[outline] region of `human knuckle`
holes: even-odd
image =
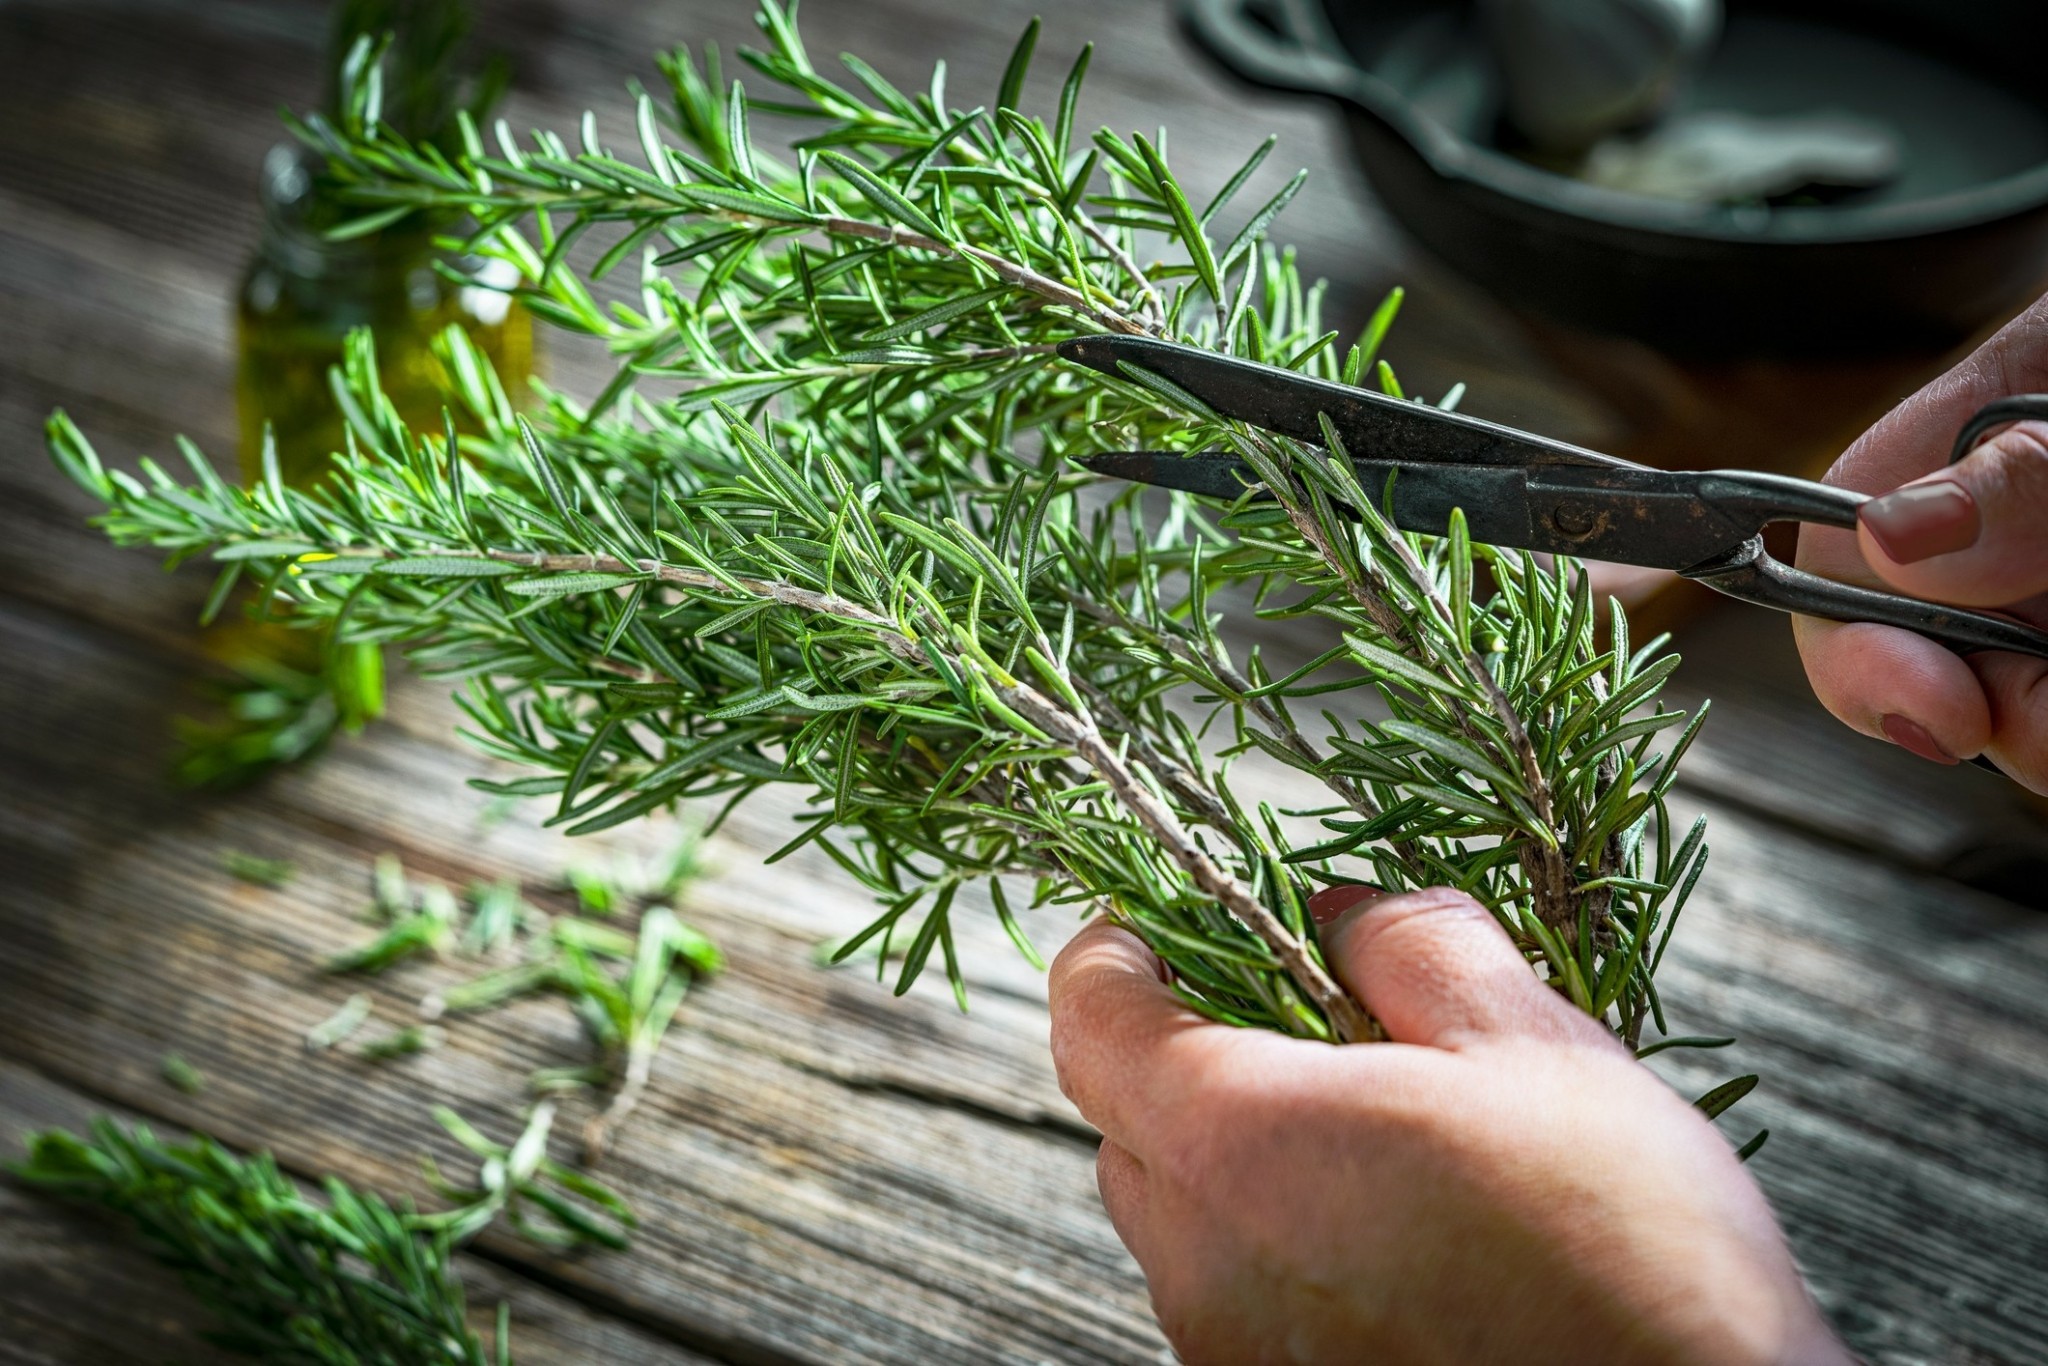
[[[2006,428],[1978,447],[1959,470],[1959,475],[1975,486],[1973,490],[1980,498],[2030,517],[2048,512],[2048,423],[2028,421]]]
[[[1077,1092],[1082,1089],[1088,1066],[1088,1054],[1082,1043],[1082,1038],[1071,1015],[1056,1015],[1052,1024],[1050,1039],[1051,1051],[1057,1081],[1062,1093],[1078,1104]]]
[[[1359,928],[1361,942],[1368,942],[1390,933],[1427,931],[1437,926],[1487,916],[1485,909],[1471,896],[1456,889],[1437,887],[1404,894],[1374,903],[1362,916]]]
[[[2048,295],[2044,295],[2004,327],[1957,370],[1980,373],[1994,381],[1998,393],[2015,393],[2038,389],[2048,382]]]
[[[1053,1012],[1050,1029],[1050,1049],[1055,1069],[1063,1089],[1082,1076],[1091,1064],[1091,1050],[1088,1043],[1095,1033],[1095,1011],[1088,1000],[1070,997],[1062,1008]]]
[[[1155,1136],[1155,1147],[1148,1155],[1148,1171],[1153,1171],[1165,1187],[1190,1195],[1205,1191],[1216,1185],[1231,1166],[1228,1137],[1223,1128],[1196,1115],[1183,1116],[1183,1122],[1160,1126]]]
[[[1095,1167],[1098,1190],[1106,1207],[1113,1212],[1129,1183],[1135,1159],[1112,1141],[1105,1139],[1098,1148]]]
[[[2002,740],[2018,740],[2030,750],[2048,751],[2048,665],[2036,660],[2014,658],[1985,662],[1984,675],[1987,697],[1991,705],[1993,729]]]
[[[1061,1094],[1078,1108],[1081,1103],[1080,1087],[1076,1078],[1076,1071],[1060,1056],[1060,1051],[1056,1046],[1054,1050],[1055,1080]]]
[[[1081,933],[1071,940],[1055,955],[1048,972],[1048,992],[1056,1009],[1085,965],[1087,930]]]

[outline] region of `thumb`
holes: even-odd
[[[1321,933],[1326,958],[1339,980],[1366,1005],[1394,1041],[1455,1049],[1493,1035],[1611,1047],[1609,1032],[1539,981],[1526,959],[1487,910],[1466,894],[1446,889],[1430,889],[1401,895],[1366,899],[1333,922]]]
[[[2048,423],[2018,422],[1976,447],[1965,459],[1871,500],[1859,513],[1859,543],[1870,566],[1891,585],[1914,595],[1965,606],[2000,608],[2048,591]]]

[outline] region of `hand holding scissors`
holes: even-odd
[[[1117,377],[1138,369],[1165,378],[1221,415],[1315,446],[1323,444],[1325,419],[1340,439],[1364,489],[1387,489],[1387,514],[1402,530],[1445,535],[1453,509],[1462,509],[1473,539],[1502,546],[1671,570],[1731,596],[1809,618],[1902,630],[1934,642],[1956,656],[2021,655],[2035,677],[2048,676],[2048,633],[2010,617],[1805,572],[1770,557],[1760,537],[1765,524],[1784,521],[1871,534],[1885,522],[1886,502],[1845,488],[1751,470],[1662,471],[1475,418],[1165,341],[1102,335],[1062,343],[1063,357]],[[1081,462],[1100,473],[1206,496],[1234,499],[1258,482],[1250,467],[1229,452],[1133,451],[1093,456]],[[2048,395],[2002,396],[1964,415],[1953,449],[1960,460],[1986,435],[2014,421],[2048,417]],[[1939,490],[1913,498],[1955,498]]]

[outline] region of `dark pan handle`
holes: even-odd
[[[1317,0],[1183,0],[1183,21],[1198,43],[1233,74],[1253,85],[1280,92],[1313,94],[1354,101],[1360,72],[1330,34]]]
[[[1433,174],[1465,177],[1469,150],[1454,134],[1409,109],[1401,97],[1357,64],[1329,25],[1321,0],[1181,0],[1182,21],[1198,45],[1236,77],[1254,86],[1284,93],[1307,94],[1334,99],[1379,125],[1424,160]]]

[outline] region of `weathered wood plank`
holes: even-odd
[[[204,1339],[209,1319],[169,1272],[152,1261],[117,1222],[0,1178],[0,1321],[0,1362],[8,1366],[135,1366],[173,1360],[193,1366],[227,1366],[246,1357],[222,1352]],[[523,1366],[609,1362],[638,1366],[703,1366],[711,1360],[583,1306],[480,1257],[462,1254],[455,1259],[476,1327],[491,1341],[497,1303],[510,1302],[517,1359]],[[14,1062],[0,1063],[0,1161],[20,1156],[16,1136],[50,1126],[82,1132],[93,1117],[110,1113],[126,1123],[139,1118],[131,1111],[118,1111]],[[177,1131],[156,1125],[166,1138]]]
[[[1661,979],[1677,1031],[1738,1034],[1738,1047],[1660,1066],[1692,1094],[1735,1072],[1759,1071],[1765,1084],[1737,1113],[1775,1131],[1755,1166],[1823,1303],[1854,1346],[1872,1360],[2027,1362],[2048,1351],[2048,1292],[2037,1271],[2047,1264],[2048,1030],[2041,983],[2048,974],[2048,919],[1938,878],[1909,878],[1864,856],[1789,837],[1780,825],[1718,807],[1712,809],[1714,860]]]
[[[8,1366],[70,1366],[89,1361],[125,1366],[175,1359],[196,1366],[228,1366],[238,1358],[211,1346],[201,1336],[205,1317],[176,1283],[175,1277],[120,1241],[118,1234],[102,1220],[0,1181],[0,1306],[0,1362]]]
[[[818,1281],[908,1315],[966,1299],[980,1322],[1024,1309],[986,1303],[998,1267],[1039,1271],[1032,1312],[1080,1314],[1109,1263],[1070,1279],[1058,1259],[1087,1248],[1086,1146],[1070,1142],[1017,996],[983,994],[967,1021],[927,996],[890,1004],[869,984],[802,966],[802,949],[858,900],[824,877],[780,884],[747,861],[778,835],[773,823],[720,841],[721,872],[689,908],[734,950],[735,973],[693,1002],[652,1098],[620,1146],[615,1173],[663,1230],[630,1268],[597,1261],[554,1273],[647,1313],[674,1316],[679,1296],[769,1305],[776,1322],[712,1320],[719,1330],[802,1353],[819,1340],[786,1332],[779,1317],[819,1309]],[[2022,1361],[2039,1348],[2040,1289],[2026,1269],[2048,1256],[2048,1195],[2037,1156],[2048,1142],[2048,1010],[2037,985],[2048,968],[2048,922],[2004,903],[1806,841],[1726,808],[1715,809],[1717,858],[1664,978],[1674,1030],[1738,1033],[1740,1048],[1667,1071],[1693,1091],[1736,1069],[1766,1073],[1753,1115],[1779,1132],[1758,1166],[1822,1294],[1866,1349],[1883,1360],[1978,1351],[1981,1359]],[[574,1030],[548,1007],[521,1008],[462,1029],[447,1050],[366,1081],[293,1059],[295,1035],[353,987],[320,980],[305,965],[354,938],[365,854],[404,830],[444,877],[504,867],[493,842],[535,838],[515,820],[463,847],[459,764],[444,761],[438,782],[396,728],[266,792],[264,801],[184,812],[184,827],[156,831],[109,808],[107,788],[147,776],[129,754],[152,718],[110,728],[96,697],[75,712],[101,718],[97,736],[38,713],[32,679],[0,702],[37,722],[0,752],[0,766],[19,772],[47,745],[102,777],[39,793],[36,812],[7,808],[54,857],[25,884],[14,930],[54,980],[0,983],[29,1019],[66,1020],[64,1031],[0,1024],[5,1047],[164,1112],[272,1141],[297,1161],[397,1181],[429,1095],[451,1095],[506,1128],[519,1069],[577,1058]],[[233,887],[209,860],[228,842],[301,858],[303,878],[283,895]],[[92,653],[51,663],[51,677],[100,679],[109,699],[150,695],[150,664]],[[154,1074],[157,1051],[174,1046],[220,1080],[197,1103],[168,1094]],[[428,968],[371,985],[382,1011],[396,1013],[449,970]],[[1019,1135],[1072,1154],[1071,1185],[1045,1188],[1046,1160]],[[6,623],[24,661],[63,645],[29,640],[18,619]],[[926,1351],[973,1351],[950,1334],[913,1339]],[[96,908],[90,925],[67,924],[80,903]],[[912,1190],[941,1207],[898,1207]],[[544,856],[508,866],[542,876]]]
[[[0,642],[3,928],[14,951],[0,965],[0,1048],[102,1094],[380,1185],[409,1182],[429,1100],[445,1096],[494,1129],[510,1128],[525,1069],[583,1057],[576,1031],[546,1002],[460,1025],[442,1052],[382,1070],[299,1053],[296,1034],[355,988],[312,973],[317,957],[352,940],[368,855],[393,847],[429,876],[550,878],[570,853],[523,815],[487,830],[461,780],[478,762],[449,748],[449,708],[431,689],[401,688],[394,721],[315,768],[234,803],[192,802],[159,786],[165,724],[192,653],[179,621],[200,588],[107,549],[73,520],[83,508],[36,453],[36,426],[55,402],[77,408],[116,458],[167,451],[170,430],[191,430],[227,455],[228,293],[255,220],[248,193],[276,104],[310,92],[320,6],[93,1],[0,8],[0,303],[13,322],[0,347]],[[808,968],[807,949],[859,922],[862,899],[815,853],[763,870],[792,808],[773,798],[742,811],[714,849],[721,868],[688,908],[734,952],[734,972],[696,999],[613,1163],[652,1226],[644,1255],[537,1267],[571,1293],[732,1359],[1136,1359],[1159,1351],[1134,1275],[1093,1203],[1084,1130],[1057,1094],[1043,1054],[1042,986],[978,916],[964,944],[976,1007],[964,1021],[931,989],[894,1003],[869,980]],[[1675,1029],[1741,1033],[1738,1051],[1666,1070],[1694,1091],[1734,1069],[1767,1073],[1753,1113],[1778,1131],[1759,1167],[1826,1302],[1877,1360],[2023,1361],[2042,1355],[2044,1062],[2042,922],[1927,874],[1986,837],[2023,841],[2029,815],[1979,775],[1930,771],[1816,719],[1796,688],[1755,682],[1783,623],[1741,608],[1701,625],[1685,677],[1725,703],[1693,761],[1689,798],[1715,811],[1717,862],[1665,978]],[[910,82],[944,51],[956,90],[993,89],[1014,34],[1032,8],[1049,20],[1034,89],[1048,95],[1081,37],[1102,39],[1084,122],[1174,127],[1177,161],[1198,185],[1220,180],[1259,128],[1285,134],[1270,178],[1307,159],[1320,173],[1291,216],[1306,258],[1339,272],[1338,299],[1356,304],[1394,278],[1421,284],[1394,356],[1424,389],[1474,379],[1476,410],[1586,441],[1615,428],[1605,402],[1559,384],[1512,322],[1440,278],[1359,205],[1331,124],[1311,107],[1242,96],[1193,60],[1153,6],[881,3],[805,14],[816,53],[858,50]],[[555,124],[588,103],[623,137],[620,79],[663,42],[752,39],[741,0],[663,8],[518,1],[491,9],[524,74],[513,121]],[[282,895],[231,884],[216,861],[229,846],[298,858],[304,875]],[[458,969],[442,964],[372,983],[381,1014],[395,1020]],[[170,1093],[156,1074],[164,1048],[177,1047],[217,1079],[198,1099]]]
[[[1677,647],[1687,656],[1670,695],[1678,706],[1713,697],[1716,708],[1681,780],[1689,788],[1918,871],[1944,874],[2040,910],[2048,910],[2048,804],[1996,774],[1970,766],[1940,767],[1890,745],[1853,734],[1825,712],[1807,688],[1787,623],[1779,615],[1732,603],[1683,625]]]
[[[732,953],[735,968],[688,1007],[648,1098],[607,1163],[649,1225],[636,1254],[549,1264],[549,1275],[692,1342],[804,1359],[1133,1360],[1159,1351],[1139,1281],[1094,1201],[1091,1142],[1051,1085],[1041,1005],[991,993],[964,1019],[933,992],[895,1003],[875,984],[808,965],[820,904],[838,906],[842,930],[865,909],[845,886],[787,881],[768,895],[753,884],[757,846],[722,856],[745,875],[737,887],[709,887],[686,907]],[[384,832],[316,799],[348,768],[396,826],[426,819],[414,839],[439,851],[434,871],[457,879],[496,877],[504,865],[436,826],[435,810],[464,809],[471,831],[479,803],[444,766],[439,783],[384,763],[379,751],[412,743],[395,730],[251,801],[175,809],[142,792],[127,808],[109,792],[148,786],[148,765],[135,754],[160,717],[118,701],[163,691],[164,667],[151,658],[31,632],[13,615],[0,705],[24,707],[27,722],[0,739],[0,770],[52,777],[6,810],[0,857],[13,890],[7,923],[26,951],[0,968],[0,1049],[119,1099],[241,1143],[266,1142],[300,1170],[334,1170],[383,1186],[412,1183],[430,1104],[443,1097],[495,1131],[513,1127],[527,1070],[585,1058],[577,1028],[560,1006],[540,1001],[455,1027],[442,1051],[384,1069],[302,1053],[299,1034],[359,985],[320,978],[311,965],[366,933],[358,920],[364,867]],[[236,842],[293,854],[304,873],[284,895],[234,885],[219,868],[220,849]],[[449,964],[368,983],[389,1018],[406,1016],[421,992],[467,974]],[[155,1073],[163,1049],[175,1047],[213,1080],[199,1098],[171,1094]],[[795,905],[797,925],[777,924],[777,904]]]

